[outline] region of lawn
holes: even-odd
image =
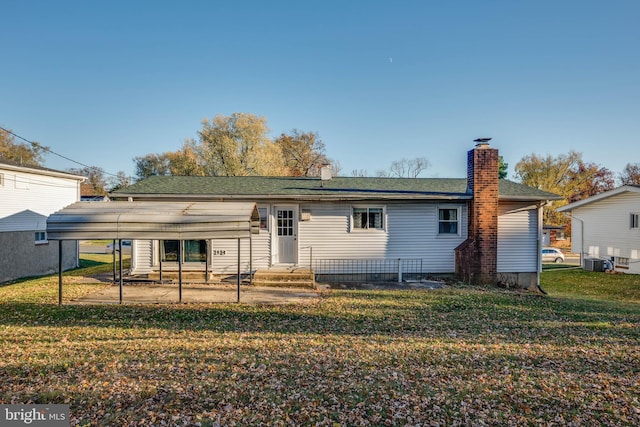
[[[0,403],[69,403],[73,425],[307,425],[334,426],[385,425],[640,425],[640,277],[611,275],[569,270],[544,272],[542,284],[549,296],[533,295],[495,289],[453,286],[438,290],[410,291],[329,291],[314,303],[276,306],[252,306],[240,304],[190,305],[56,306],[56,282],[34,286],[29,280],[0,288]],[[87,291],[95,284],[77,283],[69,286],[76,295]],[[53,285],[52,301],[44,289]],[[73,272],[66,282],[82,272]]]

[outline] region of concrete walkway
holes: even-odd
[[[240,296],[240,303],[253,304],[280,304],[309,302],[319,297],[321,290],[286,288],[260,287],[241,285]],[[179,303],[179,289],[178,284],[128,284],[123,285],[123,304]],[[228,284],[182,284],[182,303],[237,303],[237,286]],[[115,284],[92,294],[86,295],[69,303],[73,304],[119,304],[119,286]]]

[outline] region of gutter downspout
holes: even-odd
[[[543,207],[551,203],[547,201],[538,206],[538,222],[537,245],[537,264],[536,285],[538,289],[542,294],[547,295],[548,293],[541,287],[540,282],[540,277],[542,269],[542,241],[543,219]]]

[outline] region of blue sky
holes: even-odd
[[[619,173],[628,162],[640,162],[640,0],[438,1],[59,1],[1,0],[0,50],[3,60],[0,69],[0,125],[82,163],[101,167],[110,173],[135,173],[132,157],[178,149],[187,137],[196,137],[203,118],[242,112],[265,116],[273,137],[295,128],[319,133],[330,157],[340,162],[343,176],[358,168],[373,174],[401,158],[426,157],[432,163],[422,177],[463,177],[466,173],[466,153],[477,137],[489,137],[509,164],[509,177],[520,158],[531,153],[559,155],[577,149],[584,158]],[[78,166],[48,154],[46,165],[59,170]]]

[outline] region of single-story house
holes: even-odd
[[[50,214],[80,199],[80,183],[86,178],[69,173],[36,166],[24,166],[2,158],[0,162],[0,234],[0,283],[23,277],[55,273],[58,268],[58,246],[49,244],[46,229],[46,220]],[[62,263],[64,269],[75,268],[78,264],[77,242],[69,241],[65,243],[65,256]]]
[[[640,185],[627,185],[569,204],[558,209],[559,212],[564,212],[571,217],[572,231],[572,251],[580,254],[583,259],[598,259],[610,261],[616,271],[640,274]]]
[[[217,239],[169,240],[134,240],[132,251],[132,275],[151,275],[160,270],[199,271],[214,274],[234,274],[240,258],[243,273],[251,273],[256,270],[289,267],[310,267],[320,281],[359,280],[401,280],[406,277],[456,273],[464,279],[479,282],[500,282],[507,286],[536,287],[541,264],[542,207],[559,196],[506,180],[498,180],[498,150],[483,142],[467,153],[468,178],[373,178],[331,177],[326,174],[319,178],[243,176],[239,177],[153,176],[112,193],[111,198],[117,201],[176,202],[254,202],[260,213],[260,232],[241,248],[234,240]]]
[[[544,224],[543,227],[543,246],[549,246],[554,244],[559,241],[566,241],[565,226],[559,226]]]

